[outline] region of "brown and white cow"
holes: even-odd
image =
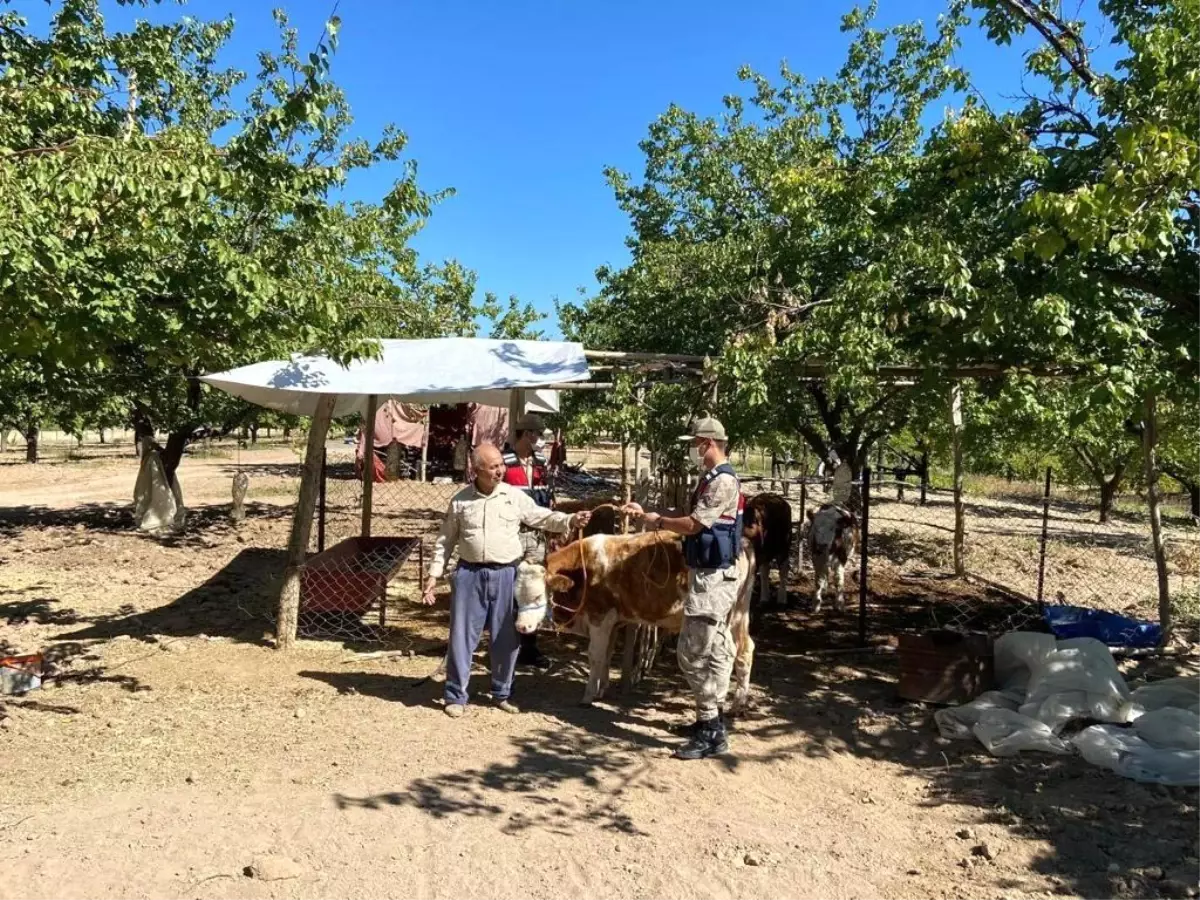
[[[592,535],[549,554],[544,571],[535,566],[522,566],[518,575],[516,629],[523,634],[536,630],[549,610],[556,626],[589,637],[589,676],[582,703],[589,704],[601,698],[607,688],[616,627],[620,623],[646,624],[677,633],[682,625],[688,573],[680,537],[663,532],[650,532],[628,535]],[[729,618],[736,649],[733,679],[734,697],[729,713],[742,708],[748,698],[754,643],[749,634],[749,603],[755,559],[752,543],[743,541],[742,553],[737,563],[739,579],[737,600]]]
[[[779,571],[779,584],[775,603],[781,606],[786,604],[792,540],[792,509],[790,503],[783,497],[776,494],[762,493],[747,499],[744,512],[743,527],[743,536],[752,542],[755,550],[760,585],[759,590],[759,601],[764,604],[768,595],[770,565],[775,562]]]
[[[854,551],[855,541],[856,518],[853,512],[832,504],[823,504],[818,510],[809,509],[807,514],[810,521],[808,540],[816,584],[813,611],[819,611],[831,572],[836,593],[835,602],[837,609],[842,610],[845,605],[844,583],[846,566]]]

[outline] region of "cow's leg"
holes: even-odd
[[[767,602],[769,594],[769,565],[765,562],[758,567],[759,584],[758,599],[759,604],[765,606]]]
[[[736,649],[733,670],[733,698],[726,708],[729,713],[735,715],[745,709],[749,696],[750,680],[755,644],[750,634],[748,615],[740,614],[740,610],[735,612],[731,625],[731,630]]]
[[[611,611],[598,622],[588,621],[588,641],[589,673],[582,704],[590,705],[602,696],[608,682],[608,671],[610,664],[613,638],[616,622],[616,611]]]
[[[782,607],[786,605],[787,601],[787,585],[789,577],[790,559],[790,553],[784,553],[779,559],[778,563],[779,567],[779,584],[777,592],[777,604]]]
[[[836,608],[840,611],[845,610],[845,576],[846,564],[842,560],[838,559],[834,563],[834,570],[833,575],[836,592],[835,601]]]
[[[813,562],[814,566],[815,590],[813,606],[813,612],[819,612],[821,607],[824,593],[827,585],[828,575],[828,564],[827,560],[821,560],[814,555]]]

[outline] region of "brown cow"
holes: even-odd
[[[747,499],[744,512],[743,535],[754,544],[760,582],[759,601],[765,604],[768,594],[770,565],[775,562],[779,570],[779,584],[775,603],[781,606],[786,604],[792,539],[792,509],[790,503],[783,497],[776,494],[762,493]]]
[[[524,569],[518,579],[516,629],[525,634],[536,629],[545,616],[548,603],[555,626],[589,637],[589,676],[582,703],[589,704],[602,697],[607,687],[616,626],[625,621],[664,628],[676,633],[681,629],[688,571],[683,556],[681,538],[664,532],[649,532],[630,535],[593,535],[550,554],[541,580],[535,567]],[[749,598],[755,561],[752,543],[745,542],[737,564],[739,576],[738,598],[731,613],[730,626],[737,649],[733,677],[735,693],[729,712],[740,710],[748,698],[754,643],[749,634]]]

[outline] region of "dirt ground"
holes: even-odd
[[[0,730],[0,898],[33,897],[823,897],[1148,897],[1176,894],[1197,876],[1197,791],[1127,783],[1076,758],[991,759],[975,746],[938,739],[929,708],[897,700],[893,655],[804,656],[798,652],[855,632],[853,615],[766,610],[756,620],[755,710],[737,723],[728,757],[690,764],[667,758],[689,706],[669,657],[630,700],[581,709],[583,651],[576,642],[542,639],[556,666],[548,673],[518,675],[519,716],[498,712],[481,695],[463,720],[446,719],[432,675],[444,646],[445,608],[407,610],[398,623],[407,649],[384,655],[359,644],[308,640],[286,655],[270,648],[265,613],[276,597],[294,487],[294,453],[278,448],[241,454],[251,477],[248,519],[236,527],[228,522],[232,457],[189,457],[180,473],[191,525],[183,537],[161,541],[133,532],[128,508],[136,467],[130,456],[0,467],[0,651],[45,650],[58,674],[45,689],[4,701]],[[912,621],[943,593],[969,590],[898,568],[871,578],[871,620],[878,639]],[[1176,674],[1179,664],[1160,660],[1128,676]]]

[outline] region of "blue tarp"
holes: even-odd
[[[1111,612],[1066,605],[1046,605],[1044,612],[1046,623],[1057,639],[1092,637],[1110,646],[1125,646],[1135,648],[1153,647],[1159,644],[1161,637],[1161,626],[1157,623],[1137,620]]]

